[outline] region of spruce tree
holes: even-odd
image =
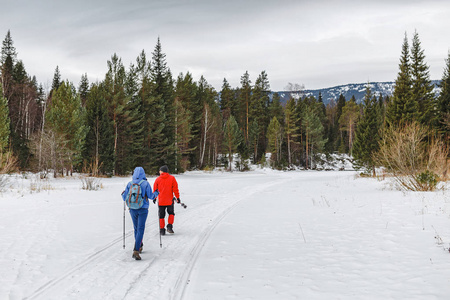
[[[368,170],[372,170],[374,177],[375,175],[375,171],[374,154],[378,151],[379,147],[381,124],[382,125],[379,107],[376,98],[372,96],[369,83],[366,88],[366,94],[364,100],[364,112],[358,124],[355,135],[355,140],[353,144],[353,150],[352,152],[355,159],[356,165],[364,167]]]
[[[59,66],[56,66],[55,72],[53,77],[51,90],[54,91],[58,89],[62,82],[61,79],[61,75],[59,70]]]
[[[130,145],[133,143],[134,135],[130,133],[131,131],[130,124],[133,120],[128,110],[127,106],[131,99],[126,92],[126,82],[127,74],[120,58],[116,54],[112,54],[111,60],[107,61],[108,70],[103,82],[105,89],[105,96],[108,106],[109,117],[112,121],[113,125],[114,149],[114,175],[123,175],[133,171],[135,165],[131,164],[135,160],[132,156]]]
[[[252,91],[250,107],[249,112],[249,121],[251,122],[256,121],[259,129],[258,138],[259,139],[258,144],[257,152],[255,152],[255,156],[257,161],[265,153],[266,147],[266,135],[267,127],[270,121],[267,107],[268,109],[270,102],[270,86],[267,74],[265,71],[262,71],[256,80]]]
[[[336,136],[337,136],[334,148],[335,151],[346,152],[344,151],[340,151],[341,149],[345,149],[346,134],[345,132],[340,130],[340,127],[339,120],[342,114],[343,107],[346,105],[346,99],[344,95],[342,94],[341,93],[337,103],[336,112],[336,116],[334,124],[334,130],[333,130]]]
[[[150,77],[153,84],[153,89],[152,93],[159,109],[153,112],[155,118],[153,121],[157,124],[156,132],[160,132],[163,138],[158,140],[154,146],[158,147],[158,154],[154,159],[156,164],[160,166],[165,165],[169,166],[169,170],[174,170],[177,163],[176,161],[175,136],[175,122],[174,85],[171,73],[168,67],[167,68],[166,56],[162,51],[161,43],[158,36],[156,47],[152,53],[152,60],[150,72]]]
[[[198,94],[198,87],[196,82],[194,81],[191,73],[187,72],[186,75],[180,73],[176,81],[175,94],[175,101],[176,123],[178,128],[176,132],[177,153],[178,157],[182,160],[182,169],[193,168],[197,166],[199,155],[199,150],[202,112],[202,108]],[[183,124],[187,119],[190,124]],[[189,134],[185,136],[180,136],[183,134]]]
[[[293,157],[295,153],[298,148],[299,142],[298,138],[299,134],[298,119],[299,117],[297,113],[296,107],[296,103],[295,99],[291,97],[286,104],[285,113],[285,130],[287,147],[288,155],[288,163],[290,167],[293,163]]]
[[[271,160],[276,164],[274,165],[279,165],[281,160],[281,154],[282,142],[283,132],[281,124],[278,121],[276,117],[273,117],[270,122],[268,126],[267,132],[268,144],[268,149],[267,149],[271,154]]]
[[[81,105],[81,100],[75,91],[75,87],[67,81],[61,83],[60,87],[54,92],[51,104],[46,115],[46,127],[52,131],[58,138],[60,142],[58,148],[59,155],[61,158],[61,167],[67,170],[73,170],[73,167],[81,165],[81,156],[87,130],[85,123],[85,112]]]
[[[302,112],[302,127],[305,137],[304,141],[305,149],[305,166],[307,169],[313,167],[312,161],[313,153],[322,151],[327,139],[324,136],[324,129],[318,113],[318,106],[315,101],[307,101]]]
[[[78,91],[83,106],[85,106],[86,101],[88,96],[89,90],[89,81],[87,75],[88,74],[83,74],[80,81]]]
[[[270,103],[268,108],[269,110],[269,118],[271,119],[275,116],[282,126],[284,126],[284,121],[285,119],[284,114],[284,110],[282,105],[281,102],[279,93],[273,93],[271,102]]]
[[[421,45],[417,31],[416,30],[413,37],[411,49],[411,65],[412,87],[412,100],[415,104],[418,110],[417,115],[417,120],[423,124],[432,128],[437,126],[437,122],[436,99],[433,90],[434,90],[434,86],[431,81],[429,73],[429,67],[426,65],[424,51],[421,47]]]
[[[9,111],[7,101],[2,92],[1,87],[0,88],[0,154],[4,153],[8,146],[10,134],[10,122]]]
[[[443,76],[440,84],[441,90],[438,100],[438,105],[437,103],[438,111],[438,126],[439,132],[443,137],[446,142],[450,147],[450,51],[446,60],[446,67],[445,65]]]
[[[340,130],[348,133],[348,149],[351,156],[352,154],[352,149],[354,136],[356,128],[356,124],[359,118],[360,114],[360,110],[356,102],[354,96],[346,104],[343,108],[342,113],[339,119]]]
[[[238,90],[237,111],[237,115],[235,115],[236,121],[238,122],[239,126],[244,134],[244,138],[246,143],[248,144],[249,136],[249,128],[251,122],[249,118],[249,114],[250,110],[252,93],[252,85],[248,71],[246,71],[241,77],[240,83],[241,85]]]
[[[114,129],[112,121],[108,115],[108,107],[104,85],[96,83],[98,84],[93,84],[87,97],[85,102],[86,110],[86,124],[89,128],[86,135],[84,151],[83,152],[83,159],[88,167],[92,168],[92,171],[99,171],[103,174],[112,174],[114,167]]]
[[[231,87],[226,79],[227,78],[224,78],[221,91],[220,94],[220,109],[221,109],[224,120],[227,120],[229,117],[234,111],[234,105],[235,101],[234,99],[235,95]]]
[[[1,56],[1,62],[0,60],[1,68],[1,77],[2,91],[4,95],[8,100],[12,92],[12,88],[13,80],[12,81],[13,70],[17,57],[16,49],[15,49],[13,41],[9,29],[5,38],[2,43]]]
[[[409,51],[409,46],[406,33],[403,41],[399,67],[399,72],[395,84],[392,100],[387,108],[386,117],[387,125],[392,126],[397,126],[405,122],[411,122],[417,119],[418,108],[417,103],[412,100],[412,86],[411,67]]]
[[[229,160],[229,169],[231,172],[232,168],[233,158],[233,154],[236,152],[238,147],[242,141],[242,135],[238,125],[234,117],[235,116],[230,116],[226,123],[225,122],[224,131],[224,137],[223,144]]]
[[[125,86],[125,93],[127,101],[125,108],[127,112],[127,121],[128,125],[125,130],[126,134],[129,138],[129,142],[127,148],[129,160],[128,161],[128,165],[133,171],[136,166],[145,166],[146,160],[146,150],[144,145],[145,135],[145,117],[144,104],[142,99],[139,95],[139,90],[140,88],[138,72],[134,65],[130,65],[129,69],[126,73]]]

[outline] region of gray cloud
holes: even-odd
[[[317,88],[356,82],[395,80],[398,70],[398,65],[404,33],[411,39],[414,29],[418,31],[430,70],[432,79],[439,79],[442,75],[450,43],[450,37],[445,30],[450,27],[450,4],[445,1],[379,1],[371,3],[360,1],[290,1],[286,0],[270,1],[117,1],[8,1],[0,13],[0,23],[5,35],[9,28],[18,53],[18,58],[22,59],[29,74],[35,75],[40,83],[50,83],[55,69],[59,65],[62,76],[77,84],[82,74],[87,73],[91,82],[102,79],[107,70],[106,63],[113,53],[118,53],[127,68],[143,49],[150,56],[159,35],[170,68],[174,76],[189,71],[197,81],[202,74],[216,89],[220,89],[225,76],[233,87],[239,86],[240,77],[248,70],[253,82],[261,71],[267,71],[272,90],[282,90],[288,82],[304,84],[306,88]]]

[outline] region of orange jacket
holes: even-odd
[[[167,173],[163,173],[154,181],[154,190],[159,190],[158,202],[159,206],[167,206],[172,205],[173,201],[172,201],[174,194],[176,198],[180,197],[178,188],[178,184],[174,176]]]

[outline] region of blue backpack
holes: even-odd
[[[142,180],[138,183],[129,182],[131,183],[131,185],[128,194],[126,198],[126,202],[127,206],[131,209],[140,209],[143,205],[144,198],[142,194],[141,183],[145,181],[143,180]]]

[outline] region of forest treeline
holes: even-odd
[[[143,166],[148,174],[155,174],[161,165],[167,165],[174,174],[187,170],[213,168],[219,166],[227,168],[236,163],[239,170],[247,170],[248,162],[270,164],[273,168],[286,169],[295,167],[314,168],[319,154],[348,153],[355,158],[355,163],[370,171],[382,163],[389,164],[379,154],[386,150],[386,135],[414,126],[427,129],[424,139],[428,145],[439,139],[447,148],[449,144],[450,94],[450,53],[442,76],[440,94],[435,94],[417,31],[410,45],[406,34],[403,42],[397,78],[393,95],[372,96],[369,82],[363,103],[356,103],[355,98],[347,99],[343,96],[325,105],[322,99],[304,96],[289,99],[285,105],[280,104],[280,95],[271,92],[268,75],[264,70],[253,80],[247,71],[240,77],[240,86],[232,88],[225,78],[221,90],[217,92],[202,75],[198,82],[194,80],[191,73],[181,73],[174,77],[170,70],[159,37],[150,57],[144,50],[137,55],[135,62],[126,67],[115,53],[107,62],[107,72],[101,81],[90,83],[86,74],[82,74],[78,87],[63,78],[57,65],[54,74],[51,89],[46,91],[34,76],[28,75],[23,61],[18,56],[9,30],[1,48],[0,137],[0,170],[31,170],[37,172],[53,171],[59,174],[68,174],[74,171],[92,173],[96,175],[127,175],[137,166]],[[287,89],[301,95],[301,85],[289,83]]]

